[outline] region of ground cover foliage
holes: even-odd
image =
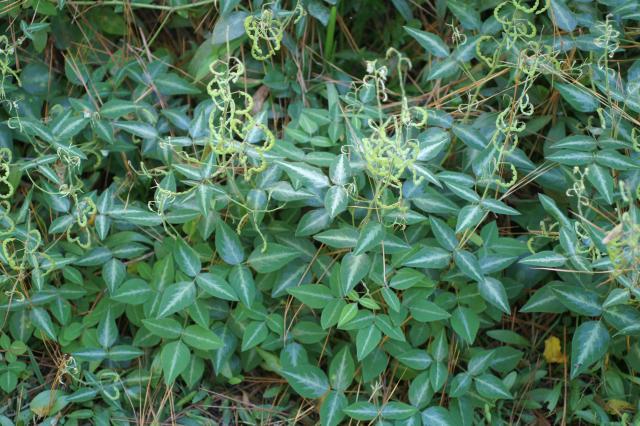
[[[639,272],[640,114],[639,5],[637,1],[304,0],[275,2],[227,0],[111,1],[13,0],[0,2],[0,317],[0,425],[55,424],[378,424],[382,425],[639,424],[640,350]]]

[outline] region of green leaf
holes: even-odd
[[[417,321],[422,322],[430,322],[448,319],[451,317],[451,314],[434,303],[427,300],[419,300],[411,304],[410,307],[411,314]]]
[[[165,96],[186,95],[200,94],[200,90],[182,78],[172,73],[165,73],[154,78],[154,83],[160,93]]]
[[[409,21],[413,19],[412,9],[407,0],[392,0],[392,2],[396,9],[399,13],[404,19],[405,21]]]
[[[220,16],[224,17],[225,16],[232,12],[235,7],[240,3],[240,0],[221,0],[220,3]]]
[[[481,201],[480,204],[483,208],[497,214],[512,215],[520,215],[520,212],[513,208],[508,206],[504,203],[500,201],[488,198]]]
[[[476,8],[472,6],[472,4],[459,0],[448,0],[446,3],[448,7],[465,29],[474,30],[479,30],[481,25],[480,15]]]
[[[469,147],[480,151],[485,149],[489,145],[489,141],[477,130],[468,125],[459,124],[455,124],[452,129],[452,131],[463,143]]]
[[[333,186],[328,189],[324,200],[324,204],[325,208],[329,214],[332,219],[347,209],[349,197],[347,192],[345,188],[341,186]]]
[[[111,259],[104,264],[102,268],[102,276],[108,288],[110,293],[113,294],[118,286],[123,282],[126,276],[126,266],[120,261],[116,259]]]
[[[380,245],[385,236],[385,230],[382,224],[378,222],[370,222],[364,226],[360,232],[354,251],[354,255],[359,255],[372,249]]]
[[[233,265],[237,265],[243,262],[245,258],[245,253],[238,236],[227,224],[220,220],[216,223],[215,244],[217,254],[228,264]]]
[[[246,11],[237,11],[226,14],[219,17],[214,26],[209,43],[213,45],[224,45],[233,40],[237,39],[245,34],[245,29],[243,24],[248,14]]]
[[[59,412],[65,408],[69,403],[68,396],[63,392],[59,390],[46,390],[39,393],[31,399],[29,408],[36,416],[41,417],[55,416]]]
[[[349,303],[344,306],[341,311],[340,314],[337,326],[338,328],[342,328],[351,321],[351,320],[355,318],[358,312],[358,305],[354,303]]]
[[[210,273],[197,274],[195,280],[198,286],[208,294],[220,299],[231,301],[235,301],[239,300],[235,291],[227,281],[217,275]]]
[[[315,209],[308,212],[301,218],[296,229],[295,234],[296,237],[303,237],[315,234],[329,226],[331,222],[331,218],[327,210],[323,208]]]
[[[163,292],[157,316],[159,318],[165,317],[188,307],[195,301],[196,291],[195,286],[193,282],[181,282],[168,286]]]
[[[313,134],[318,131],[319,127],[330,123],[329,115],[327,110],[315,108],[304,108],[301,112],[299,118],[299,123],[302,128],[309,134]]]
[[[190,277],[194,277],[201,271],[201,262],[196,251],[192,248],[182,239],[177,239],[174,247],[173,256],[178,268],[183,272]]]
[[[490,374],[485,374],[474,378],[474,380],[477,392],[483,397],[491,399],[513,399],[513,397],[503,382],[498,378]]]
[[[550,0],[551,8],[549,9],[549,13],[552,18],[554,23],[561,29],[568,32],[572,32],[576,28],[577,24],[577,20],[575,16],[566,5],[564,0]]]
[[[183,333],[183,328],[178,321],[171,318],[162,318],[158,319],[142,319],[145,328],[155,335],[156,335],[165,339],[177,339]]]
[[[330,166],[329,173],[330,178],[332,182],[336,185],[346,185],[349,181],[352,174],[352,169],[348,157],[344,154],[340,154],[333,161]]]
[[[604,309],[614,306],[622,305],[626,304],[629,300],[631,296],[629,290],[627,289],[616,288],[616,289],[611,290],[606,299],[602,305]]]
[[[299,251],[291,247],[275,243],[268,243],[266,251],[262,252],[262,246],[258,246],[251,254],[248,259],[249,265],[255,270],[260,273],[267,273],[277,271],[301,255]]]
[[[57,340],[56,333],[53,323],[49,314],[47,311],[41,308],[32,308],[30,316],[31,320],[36,327],[48,338],[55,341]]]
[[[511,313],[509,303],[504,285],[497,279],[490,277],[485,277],[483,280],[478,282],[478,288],[481,296],[488,302],[499,309],[503,312],[508,315]]]
[[[564,165],[571,166],[585,166],[590,165],[594,161],[594,157],[592,153],[579,151],[559,150],[545,156],[547,160],[553,161]]]
[[[425,371],[417,375],[411,382],[408,392],[409,403],[420,409],[428,405],[434,394],[434,392],[431,388],[428,372]]]
[[[327,231],[321,232],[313,236],[313,239],[334,248],[351,248],[355,247],[358,241],[358,232],[355,228],[347,227],[341,227],[337,229],[330,229]]]
[[[106,358],[108,353],[106,349],[102,348],[84,348],[81,350],[72,352],[72,355],[79,360],[84,361],[101,361]]]
[[[441,390],[448,378],[448,372],[447,365],[442,362],[434,362],[429,369],[430,381],[433,388],[436,392]]]
[[[404,403],[396,401],[391,401],[382,406],[381,415],[384,418],[392,420],[404,420],[412,416],[418,412],[416,408]]]
[[[601,196],[603,196],[607,204],[613,204],[614,200],[614,181],[609,170],[597,164],[591,164],[588,168],[587,177],[588,181],[593,185]]]
[[[329,365],[329,378],[332,388],[341,391],[346,390],[351,384],[354,378],[356,366],[348,346],[344,346],[332,359]]]
[[[18,378],[14,372],[10,371],[6,371],[0,375],[0,387],[5,393],[9,393],[13,391],[17,386]]]
[[[438,179],[431,169],[431,168],[426,165],[422,163],[416,162],[410,165],[409,164],[409,169],[415,174],[417,178],[424,178],[428,182],[436,186],[441,187],[442,186]]]
[[[291,163],[280,161],[275,162],[293,179],[297,179],[303,182],[310,187],[318,189],[330,186],[328,177],[319,169],[304,163],[297,162]]]
[[[548,285],[539,289],[534,293],[520,310],[520,312],[537,312],[560,313],[567,311],[565,307],[558,299],[552,289],[552,285]]]
[[[564,255],[551,251],[542,251],[526,257],[520,260],[519,263],[531,266],[538,267],[543,267],[547,268],[560,267],[564,265],[567,259]]]
[[[229,277],[229,281],[236,294],[237,294],[239,299],[245,306],[250,307],[254,302],[256,295],[256,286],[251,272],[247,267],[240,265],[236,265],[231,271]]]
[[[445,148],[449,144],[451,140],[450,134],[446,131],[436,127],[431,127],[418,135],[418,139],[420,146],[420,151],[417,158],[420,161],[430,161],[436,158]],[[434,115],[431,111],[428,113],[431,119]]]
[[[587,113],[596,111],[599,106],[599,102],[595,96],[586,89],[578,86],[577,84],[572,84],[556,82],[555,81],[554,86],[566,102],[577,111]],[[557,5],[560,0],[554,0]]]
[[[429,347],[429,350],[433,357],[436,361],[441,362],[448,356],[449,349],[446,335],[443,328],[437,335]]]
[[[410,35],[428,52],[437,57],[442,58],[449,56],[449,48],[440,37],[432,33],[419,30],[404,26],[404,30]]]
[[[451,316],[451,325],[455,332],[465,341],[470,345],[473,344],[479,328],[479,319],[476,313],[471,310],[471,309],[463,307],[458,307],[453,312]]]
[[[158,131],[152,126],[146,123],[129,121],[131,122],[113,122],[113,126],[118,129],[124,130],[126,132],[143,139],[149,139],[154,140],[159,137]]]
[[[320,418],[322,426],[337,426],[341,423],[345,416],[342,409],[346,408],[348,401],[342,392],[331,391],[323,400],[320,410]]]
[[[313,1],[308,4],[307,8],[309,12],[309,14],[315,18],[325,26],[327,26],[329,19],[329,12],[328,8],[318,1]]]
[[[313,195],[309,190],[305,189],[294,189],[289,182],[281,181],[273,185],[270,189],[272,198],[278,201],[288,202],[302,200],[311,198]]]
[[[495,255],[486,255],[479,259],[482,270],[484,274],[491,274],[496,272],[503,271],[513,264],[518,258],[517,256],[513,256],[506,254],[497,254]]]
[[[164,380],[167,386],[172,385],[178,375],[188,367],[191,357],[188,347],[183,343],[179,341],[175,341],[167,344],[163,347],[160,356],[162,368],[164,375]]]
[[[460,185],[450,180],[445,181],[447,187],[457,196],[468,202],[475,203],[479,203],[483,200],[481,198],[474,189],[466,187],[462,181]]]
[[[484,373],[491,364],[495,357],[496,351],[494,350],[481,350],[476,352],[468,362],[467,371],[470,375],[475,376]]]
[[[433,359],[422,349],[413,349],[406,351],[396,357],[396,359],[406,366],[415,370],[425,370],[433,363]]]
[[[100,115],[104,118],[112,120],[118,119],[122,117],[127,115],[136,113],[140,106],[136,103],[131,101],[118,99],[111,99],[105,102],[100,110]]]
[[[367,254],[356,255],[349,253],[342,258],[340,269],[341,289],[343,295],[347,295],[367,274],[371,267],[371,260]]]
[[[572,340],[571,359],[571,367],[570,378],[574,379],[580,374],[586,371],[594,363],[604,358],[608,348],[610,340],[610,336],[606,327],[599,321],[587,321],[578,326],[574,333]]]
[[[71,110],[69,114],[64,116],[62,119],[52,124],[51,131],[54,137],[59,140],[65,140],[70,139],[78,134],[86,127],[89,122],[88,118],[70,116]]]
[[[372,403],[364,401],[360,402],[356,402],[343,409],[343,412],[353,419],[360,421],[367,421],[374,420],[380,413],[378,407]]]
[[[404,333],[401,328],[393,324],[390,318],[386,314],[382,314],[375,317],[375,324],[382,333],[388,337],[395,340],[403,342],[406,340]]]
[[[484,212],[480,206],[481,205],[468,205],[461,209],[458,215],[456,228],[455,232],[460,233],[476,226],[481,221],[484,216]]]
[[[243,333],[241,350],[244,351],[248,350],[256,346],[265,341],[269,334],[266,322],[259,321],[261,322],[255,321],[249,324],[245,329]]]
[[[144,304],[152,296],[153,292],[149,285],[143,279],[135,278],[126,281],[120,286],[116,290],[111,297],[111,299],[124,304],[133,305],[137,305]]]
[[[478,261],[476,257],[471,253],[465,250],[456,250],[454,253],[454,260],[456,264],[460,269],[462,273],[478,282],[481,282],[485,280],[482,270]]]
[[[334,299],[326,304],[323,310],[321,315],[320,320],[321,327],[325,330],[337,324],[339,320],[342,310],[346,304],[342,299]]]
[[[118,330],[115,321],[113,317],[113,309],[107,309],[105,315],[101,319],[98,325],[96,336],[98,342],[102,347],[107,348],[111,347],[116,341],[118,337]]]
[[[359,362],[375,349],[381,340],[382,339],[382,335],[379,329],[373,324],[372,324],[367,327],[357,331],[356,338],[357,358]]]
[[[429,81],[441,79],[446,79],[451,77],[455,75],[458,70],[459,64],[453,58],[449,57],[438,62],[433,63],[427,76],[427,80]]]
[[[186,383],[189,388],[193,388],[201,379],[204,373],[204,369],[205,367],[203,359],[199,357],[193,357],[191,362],[189,366],[181,374],[181,376]]]
[[[50,131],[38,120],[31,119],[27,118],[19,118],[15,117],[7,120],[7,124],[13,128],[18,128],[16,127],[21,126],[22,130],[26,135],[35,136],[51,144],[54,142],[54,138]]]
[[[424,192],[424,194],[412,197],[411,201],[417,208],[427,213],[440,214],[457,214],[459,209],[457,205],[453,201],[437,192],[432,188],[427,187]]]
[[[438,426],[453,426],[457,424],[451,419],[451,416],[448,410],[442,407],[437,406],[433,406],[428,408],[421,413],[421,417],[423,425]]]
[[[442,220],[432,216],[430,216],[430,223],[432,231],[435,237],[438,242],[445,250],[450,251],[454,251],[457,247],[458,241],[453,230]]]
[[[551,198],[543,194],[538,194],[538,197],[543,208],[551,215],[557,220],[565,227],[572,227],[573,223],[571,222],[557,205],[555,201]]]
[[[621,154],[614,150],[601,150],[595,154],[595,162],[601,165],[616,170],[632,170],[640,168],[640,161],[637,157],[635,158]],[[609,172],[603,171],[600,173],[609,175]],[[593,165],[592,167],[598,165]]]
[[[160,291],[164,289],[171,283],[172,283],[175,275],[175,269],[172,256],[167,256],[157,261],[153,267],[153,271],[152,284],[156,289]]]
[[[451,381],[449,391],[449,395],[454,398],[458,398],[466,395],[470,388],[472,383],[472,376],[467,373],[460,373],[454,377]]]
[[[595,292],[587,289],[572,285],[564,284],[556,284],[551,287],[553,292],[561,303],[567,307],[571,311],[584,316],[599,316],[602,312],[602,306],[599,300],[599,295]]]
[[[329,382],[324,372],[320,369],[312,365],[301,365],[291,368],[283,369],[281,373],[294,390],[301,396],[305,398],[318,399],[329,391]]]
[[[416,268],[435,269],[443,269],[449,265],[451,258],[451,254],[450,252],[439,247],[426,246],[422,246],[414,253],[403,261],[402,265]]]
[[[108,212],[109,216],[117,220],[127,222],[134,225],[148,227],[162,225],[162,220],[159,215],[143,208],[132,206],[127,206],[126,208],[118,209],[110,209]]]
[[[411,268],[400,268],[392,278],[389,284],[393,288],[399,290],[405,290],[410,288],[424,281],[427,277],[423,273]]]
[[[188,345],[197,349],[208,351],[223,347],[223,343],[217,335],[211,331],[199,325],[190,325],[184,329],[182,334],[184,342]]]
[[[319,284],[307,284],[287,289],[287,292],[306,305],[313,309],[322,309],[330,302],[334,300],[334,297],[329,288]]]
[[[395,292],[391,288],[387,287],[383,287],[381,290],[381,294],[389,309],[395,312],[400,312],[401,308],[401,303],[398,297]]]
[[[592,136],[584,135],[571,135],[555,142],[553,144],[550,148],[555,150],[558,149],[563,149],[581,151],[587,151],[591,152],[595,151],[598,147],[596,140]]]
[[[320,327],[316,322],[310,321],[299,321],[293,328],[293,337],[298,341],[305,344],[310,344],[317,343],[324,340],[326,338],[327,332]]]

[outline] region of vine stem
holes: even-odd
[[[216,3],[218,0],[201,0],[194,3],[176,6],[161,5],[155,4],[148,4],[132,2],[129,2],[125,0],[108,0],[99,2],[91,1],[82,0],[78,1],[74,1],[69,3],[75,5],[100,6],[128,6],[132,8],[151,9],[158,10],[173,11],[171,12],[193,8],[200,6]]]

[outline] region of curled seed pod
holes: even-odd
[[[232,57],[226,61],[218,60],[209,65],[214,77],[207,87],[207,91],[213,102],[214,108],[209,115],[209,128],[211,136],[210,148],[216,155],[231,155],[236,157],[245,171],[244,177],[247,181],[255,174],[264,171],[267,166],[263,156],[275,145],[275,137],[269,128],[264,124],[257,121],[252,113],[254,104],[252,96],[242,90],[233,90],[231,84],[237,81],[244,72],[244,65],[238,58]],[[251,133],[257,129],[265,136],[262,146],[252,146],[259,158],[259,165],[254,167],[246,167],[248,162],[247,151],[250,144],[248,140]]]

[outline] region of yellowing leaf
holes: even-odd
[[[626,401],[614,399],[610,399],[605,404],[605,409],[609,414],[621,416],[623,412],[628,411],[635,411],[634,406],[630,403]]]
[[[555,336],[551,336],[545,340],[545,349],[543,355],[545,359],[548,363],[563,363],[566,361],[566,357],[561,348],[560,340]]]

